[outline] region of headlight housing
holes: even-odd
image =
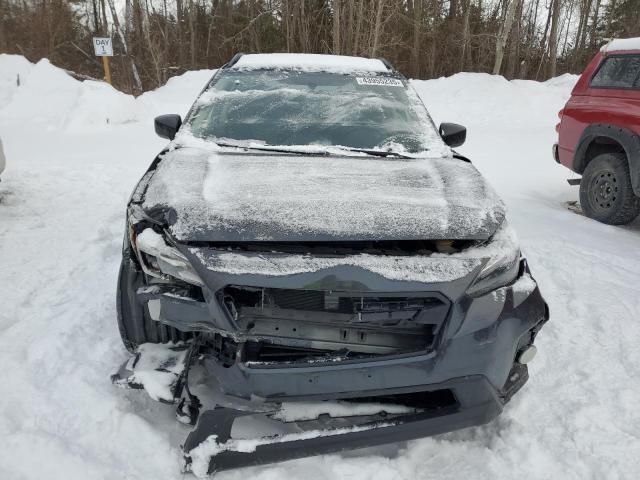
[[[521,254],[517,239],[514,232],[505,221],[487,244],[478,248],[474,255],[481,257],[488,258],[482,269],[467,291],[469,295],[477,296],[511,283],[516,279],[519,271]]]
[[[167,243],[162,235],[156,232],[151,228],[146,228],[136,235],[131,230],[131,237],[132,245],[137,254],[140,263],[144,272],[148,275],[165,280],[178,279],[193,285],[203,286],[204,284],[199,276],[186,257],[175,248]]]

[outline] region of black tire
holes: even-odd
[[[136,293],[139,287],[144,286],[144,275],[129,257],[125,255],[122,260],[118,277],[117,296],[117,318],[120,335],[125,348],[131,353],[142,343],[163,343],[184,341],[191,338],[191,334],[183,332],[151,319],[146,305],[142,305],[138,302]]]
[[[631,223],[640,213],[640,198],[635,195],[632,187],[628,162],[625,154],[614,152],[600,154],[593,158],[584,171],[580,185],[580,203],[584,214],[588,217],[609,225],[621,225]]]

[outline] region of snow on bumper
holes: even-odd
[[[338,452],[351,449],[375,446],[434,435],[466,427],[487,423],[502,412],[502,401],[484,377],[477,376],[460,379],[455,379],[438,386],[443,390],[452,390],[456,392],[455,401],[441,408],[423,410],[409,414],[393,415],[388,414],[334,418],[326,416],[314,421],[282,424],[289,428],[289,433],[246,439],[234,439],[231,435],[235,421],[253,413],[227,408],[219,408],[203,413],[196,427],[187,438],[184,446],[185,458],[184,469],[202,477],[227,469],[265,464],[315,455]],[[274,421],[270,414],[259,414],[262,422]]]
[[[144,389],[153,400],[172,404],[181,393],[181,379],[186,366],[188,346],[184,345],[164,344],[165,345],[147,343],[139,346],[133,356],[119,368],[118,372],[112,375],[111,379],[113,384],[122,388],[139,389]]]

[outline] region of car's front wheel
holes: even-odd
[[[624,154],[611,152],[598,155],[589,163],[583,173],[580,185],[580,204],[585,215],[606,224],[619,225],[630,223],[640,214],[640,198],[635,195],[632,187],[628,162]]]
[[[140,303],[137,298],[137,289],[145,285],[144,276],[132,259],[124,255],[120,267],[117,290],[117,307],[118,325],[121,338],[125,347],[131,352],[135,351],[138,345],[145,343],[160,343],[177,342],[187,340],[190,335],[151,319],[147,306]]]

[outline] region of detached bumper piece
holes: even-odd
[[[413,411],[409,413],[387,413],[383,410],[373,415],[359,415],[347,416],[333,417],[323,413],[313,420],[285,421],[279,419],[277,412],[259,414],[227,408],[216,408],[202,413],[194,430],[189,434],[184,445],[185,459],[184,470],[202,476],[229,469],[266,464],[321,454],[333,453],[415,439],[489,422],[502,411],[502,402],[495,391],[483,376],[473,376],[452,381],[434,387],[439,389],[429,392],[413,392],[398,395],[392,391],[387,395],[372,397],[362,400],[371,401],[400,397],[417,399],[432,398],[423,404],[412,402]],[[232,436],[245,417],[260,421],[261,425],[270,425],[280,433],[242,439]],[[433,401],[433,397],[441,401]]]
[[[181,397],[186,371],[186,366],[189,360],[190,345],[175,345],[171,346],[147,343],[140,345],[133,356],[121,366],[117,372],[110,377],[113,384],[122,388],[135,389],[144,389],[152,399],[165,403],[174,403]]]

